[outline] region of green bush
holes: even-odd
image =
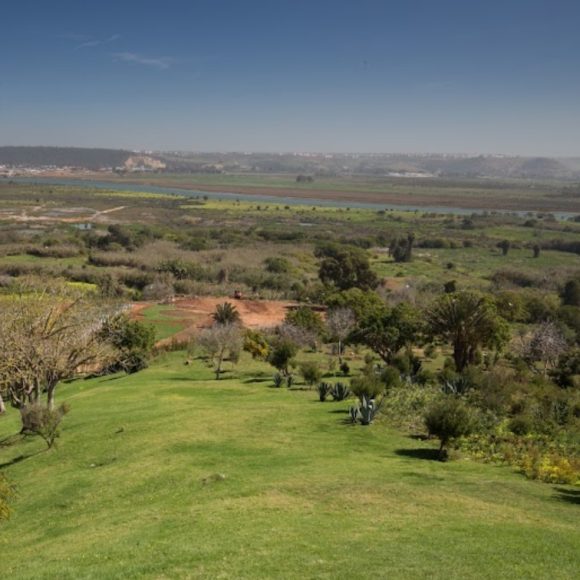
[[[315,384],[319,382],[322,377],[322,372],[318,364],[312,361],[301,363],[300,368],[300,372],[306,384],[311,387]]]
[[[453,440],[471,434],[473,423],[472,415],[469,409],[464,402],[454,397],[448,396],[432,405],[426,413],[424,418],[426,427],[430,435],[438,437],[440,440],[439,459],[446,460],[448,456],[447,449],[449,443]]]
[[[363,376],[356,377],[351,380],[350,388],[353,394],[362,400],[365,397],[372,399],[384,393],[385,387],[380,378],[373,375],[361,375]]]

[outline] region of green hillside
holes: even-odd
[[[11,520],[0,525],[0,578],[320,578],[574,578],[579,564],[578,489],[528,481],[508,467],[488,466],[465,460],[443,463],[433,460],[432,445],[400,435],[382,421],[366,428],[345,423],[347,403],[319,403],[314,392],[271,388],[271,367],[244,358],[234,377],[217,382],[199,360],[185,367],[183,352],[159,358],[152,368],[135,375],[107,377],[60,386],[59,399],[71,403],[71,412],[65,419],[58,449],[45,452],[39,439],[8,445],[19,424],[15,410],[0,420],[0,470],[18,487]]]

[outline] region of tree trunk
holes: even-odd
[[[55,397],[56,383],[54,384],[50,383],[47,388],[47,406],[50,411],[54,410],[55,402]]]
[[[0,395],[0,415],[4,414],[6,411],[6,409],[4,401],[1,392]]]

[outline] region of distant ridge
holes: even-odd
[[[134,154],[130,151],[100,148],[55,147],[47,146],[2,146],[0,150],[0,165],[17,166],[33,166],[78,167],[93,170],[123,166],[126,161]]]
[[[138,169],[185,173],[283,173],[325,176],[362,175],[378,178],[389,177],[475,178],[541,180],[573,182],[580,181],[580,158],[525,157],[502,155],[403,154],[310,153],[210,152],[167,152],[143,153],[119,149],[37,146],[1,146],[0,151],[0,165],[12,167],[50,167],[63,168],[70,167],[94,170],[121,168],[130,171]]]

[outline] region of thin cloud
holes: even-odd
[[[162,70],[168,69],[174,61],[172,58],[166,57],[158,57],[156,58],[146,57],[137,53],[129,52],[123,52],[121,53],[115,53],[111,56],[117,61],[138,64]]]
[[[109,44],[121,38],[120,34],[116,34],[104,39],[97,39],[87,40],[75,47],[75,50],[86,48],[90,48],[99,46]]]

